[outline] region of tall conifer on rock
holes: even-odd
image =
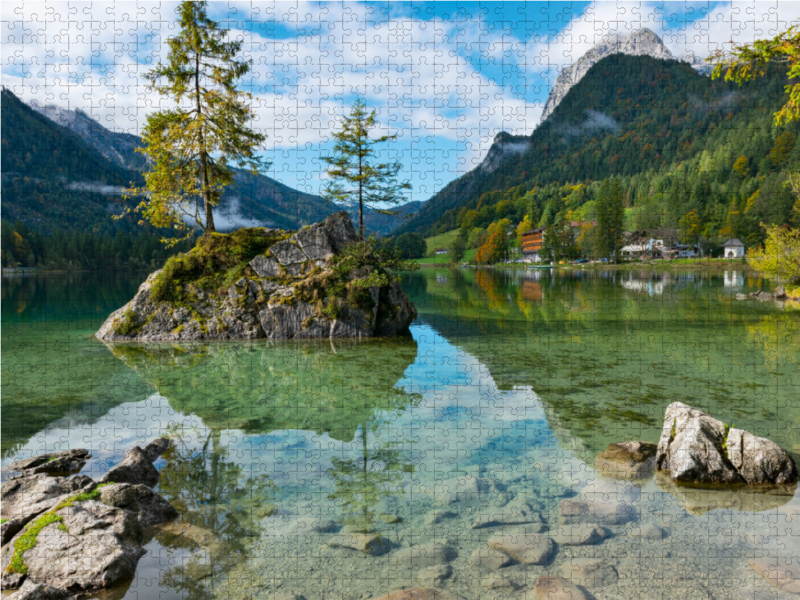
[[[151,169],[145,175],[145,188],[133,191],[147,195],[137,208],[149,222],[158,227],[170,227],[185,230],[184,216],[190,218],[207,234],[215,231],[212,209],[219,201],[225,187],[233,183],[233,174],[228,164],[232,162],[255,173],[268,166],[255,152],[267,137],[246,126],[254,113],[249,105],[250,95],[237,89],[236,82],[250,71],[251,61],[238,58],[242,45],[242,40],[226,41],[227,32],[207,16],[207,1],[183,1],[177,9],[181,31],[168,40],[169,51],[167,65],[160,64],[147,74],[148,87],[177,106],[149,114],[143,133],[144,151],[152,160]]]
[[[363,211],[364,205],[387,204],[398,204],[403,198],[403,192],[411,187],[408,182],[397,182],[397,176],[403,165],[399,162],[379,163],[375,160],[375,145],[382,143],[397,140],[397,135],[386,135],[371,139],[370,131],[378,126],[375,110],[368,112],[364,101],[360,97],[353,106],[349,115],[342,118],[342,130],[333,134],[336,143],[333,150],[333,156],[321,157],[328,166],[327,174],[331,178],[322,195],[330,201],[358,203],[359,211],[359,236],[364,239]],[[390,213],[390,211],[376,209],[382,212]]]

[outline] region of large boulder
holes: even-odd
[[[661,435],[656,454],[656,468],[662,471],[669,471],[671,480],[681,483],[718,484],[776,485],[797,484],[797,469],[791,456],[776,444],[745,431],[727,427],[724,423],[702,411],[676,401],[667,407]]]
[[[340,259],[341,254],[359,239],[346,212],[340,212],[294,233],[271,229],[250,229],[203,239],[188,254],[172,258],[163,269],[150,275],[130,302],[110,315],[95,335],[98,339],[109,342],[130,341],[187,341],[221,339],[287,339],[392,336],[405,334],[417,311],[397,283],[391,280],[374,254],[357,256],[344,265]],[[245,274],[232,284],[223,274],[231,271]]]
[[[91,500],[73,503],[47,515],[51,517],[42,528],[38,520],[21,532],[2,549],[2,570],[6,572],[16,567],[19,571],[21,560],[28,579],[74,594],[110,588],[129,580],[134,574],[138,561],[146,553],[141,546],[142,532],[135,516],[130,512]],[[31,546],[22,542],[20,538],[35,535],[35,545],[21,552],[18,547]]]
[[[0,512],[3,522],[1,526],[2,532],[2,545],[4,545],[24,527],[28,522],[54,507],[71,496],[92,490],[97,485],[92,479],[84,475],[78,475],[71,478],[53,477],[43,473],[28,475],[15,478],[3,483],[0,498]]]

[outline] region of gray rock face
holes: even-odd
[[[146,552],[141,548],[142,532],[133,513],[93,501],[85,501],[60,509],[56,514],[63,520],[45,526],[37,536],[37,544],[22,555],[28,570],[27,577],[37,583],[42,583],[71,593],[88,592],[109,588],[120,584],[133,576],[139,559]],[[2,551],[2,569],[6,569],[14,554],[15,537]]]
[[[797,484],[797,469],[791,456],[773,442],[738,429],[727,430],[724,423],[699,410],[676,401],[667,407],[656,457],[656,467],[660,470],[669,472],[672,481],[686,483],[773,485]]]
[[[530,138],[522,136],[512,136],[505,132],[500,132],[495,138],[486,156],[479,166],[480,170],[486,173],[490,173],[496,170],[509,157],[526,152],[531,146]]]
[[[615,54],[622,54],[636,56],[648,55],[654,58],[667,60],[674,58],[672,54],[655,33],[645,27],[634,32],[627,39],[611,38],[596,45],[574,63],[561,71],[549,94],[540,120],[544,121],[555,109],[571,88],[583,78],[592,66],[608,56]]]
[[[161,496],[148,487],[140,484],[134,485],[126,483],[118,483],[101,488],[99,499],[103,504],[127,510],[136,514],[139,526],[144,529],[172,520],[179,516],[178,511]]]
[[[61,477],[51,477],[45,474],[37,474],[16,478],[4,483],[2,487],[0,514],[7,521],[2,524],[2,545],[4,545],[14,536],[30,521],[41,514],[51,509],[70,496],[93,489],[96,484],[92,479],[84,475],[79,475],[69,479]]]
[[[278,277],[281,273],[280,264],[276,259],[271,257],[269,258],[260,255],[256,257],[249,262],[250,267],[254,270],[259,277]]]
[[[141,484],[150,487],[154,487],[158,482],[159,478],[159,474],[143,450],[138,447],[134,447],[127,454],[124,460],[104,474],[99,480],[100,484],[110,482],[116,483]]]
[[[188,341],[230,339],[289,339],[393,336],[406,334],[411,321],[416,317],[416,310],[396,282],[369,289],[372,302],[348,303],[339,298],[331,299],[320,292],[335,274],[330,267],[331,258],[359,239],[345,211],[327,217],[323,222],[303,228],[289,237],[276,242],[263,254],[251,259],[247,275],[223,291],[201,290],[184,283],[193,298],[191,308],[151,301],[151,290],[162,271],[151,273],[130,302],[110,315],[95,335],[98,339],[108,342],[133,341]],[[351,279],[365,279],[371,274],[369,269],[353,271]],[[276,240],[289,234],[273,230],[263,230]],[[338,307],[330,302],[342,303]]]

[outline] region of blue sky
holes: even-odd
[[[558,74],[606,36],[625,36],[644,26],[656,31],[677,58],[689,51],[703,57],[730,39],[740,43],[777,34],[800,14],[798,2],[707,3],[563,3],[485,2],[420,3],[210,2],[209,14],[229,29],[229,35],[244,40],[244,54],[253,59],[253,70],[242,86],[253,93],[257,119],[254,125],[269,136],[264,156],[273,163],[268,175],[293,187],[317,194],[325,178],[319,157],[330,152],[330,132],[359,94],[378,112],[382,131],[399,135],[397,142],[385,148],[385,156],[400,160],[413,187],[408,199],[425,200],[453,179],[473,169],[483,159],[498,131],[529,135],[539,123],[542,107]],[[175,33],[176,2],[2,2],[2,82],[26,100],[83,109],[111,129],[139,133],[147,113],[167,104],[144,88],[143,75],[167,53],[164,42]]]

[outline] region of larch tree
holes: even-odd
[[[411,188],[409,181],[399,182],[397,177],[403,165],[398,162],[381,163],[377,161],[375,145],[396,140],[397,135],[385,135],[374,138],[370,138],[370,132],[378,126],[375,109],[369,112],[363,99],[359,98],[352,107],[349,116],[343,116],[341,130],[333,134],[335,142],[332,156],[325,156],[321,158],[328,165],[327,174],[330,178],[322,195],[330,201],[339,202],[357,203],[359,210],[359,236],[364,240],[364,225],[363,221],[364,205],[369,206],[378,211],[391,214],[388,210],[376,208],[378,204],[397,204],[404,199],[404,191]]]
[[[253,116],[250,94],[237,90],[237,82],[250,71],[251,61],[238,58],[242,45],[242,40],[227,41],[227,32],[207,16],[207,2],[183,1],[177,9],[181,31],[168,40],[169,51],[167,65],[160,64],[147,74],[148,88],[175,103],[174,107],[149,114],[143,133],[144,153],[151,158],[151,168],[145,175],[145,187],[133,191],[146,196],[137,208],[153,226],[189,230],[184,219],[189,218],[207,234],[216,231],[212,209],[219,202],[224,188],[233,182],[232,162],[255,173],[269,166],[255,153],[267,137],[246,126]]]

